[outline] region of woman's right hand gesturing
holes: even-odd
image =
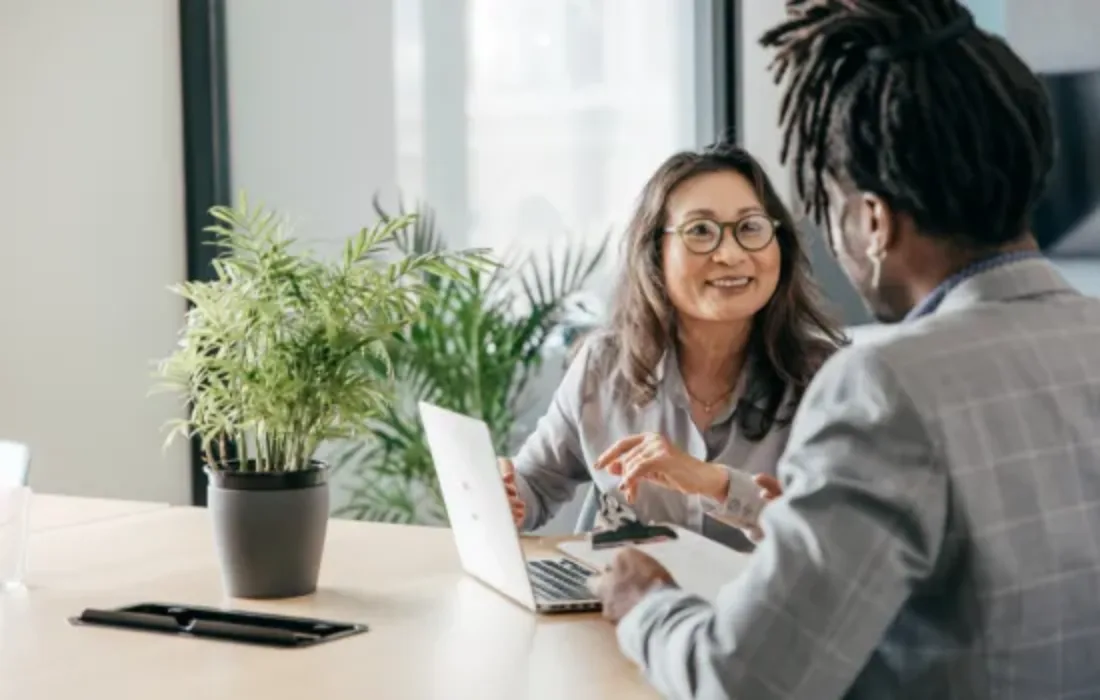
[[[513,520],[517,528],[520,528],[525,518],[526,510],[525,505],[518,493],[518,488],[516,484],[514,466],[511,460],[506,458],[498,458],[498,463],[511,509]]]

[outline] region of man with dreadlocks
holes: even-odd
[[[776,50],[777,80],[787,79],[781,106],[786,158],[794,162],[800,196],[827,232],[834,253],[880,320],[903,322],[888,339],[843,349],[826,364],[806,393],[778,473],[785,492],[764,509],[763,538],[742,576],[728,584],[714,605],[678,590],[667,570],[635,549],[622,552],[597,584],[608,617],[617,622],[620,644],[660,692],[669,697],[950,699],[1100,697],[1100,302],[1079,296],[1039,254],[1027,224],[1053,158],[1052,125],[1041,84],[1004,41],[976,28],[969,12],[953,0],[805,0],[788,2],[789,19],[766,34],[761,43]]]

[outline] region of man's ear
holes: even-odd
[[[897,243],[897,231],[894,213],[888,203],[881,196],[871,193],[861,193],[860,198],[860,208],[863,219],[862,224],[869,243],[867,254],[871,257],[880,257]]]

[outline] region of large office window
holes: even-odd
[[[211,204],[223,203],[237,190],[291,218],[299,242],[323,254],[339,252],[346,236],[377,219],[371,202],[376,196],[392,212],[398,192],[407,205],[420,200],[434,208],[445,240],[452,246],[488,246],[502,254],[540,252],[553,245],[595,246],[609,231],[618,234],[645,180],[662,160],[678,149],[699,146],[727,129],[728,95],[719,95],[733,50],[717,36],[734,15],[732,0],[350,0],[187,0],[189,36],[182,38],[189,78],[186,98],[196,137],[189,146],[189,206],[196,225],[189,228],[191,250],[206,250],[201,225]],[[209,257],[196,258],[192,276],[209,275]],[[205,480],[196,458],[196,495],[203,493]]]
[[[394,4],[397,179],[406,200],[423,200],[433,207],[449,241],[521,253],[568,240],[581,244],[597,241],[608,231],[619,232],[640,189],[657,165],[675,151],[714,139],[710,91],[713,56],[699,60],[699,32],[710,30],[700,19],[711,3],[686,0],[404,0]]]

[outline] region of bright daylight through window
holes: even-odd
[[[699,95],[697,86],[711,84],[700,78],[695,41],[696,11],[707,3],[679,0],[403,0],[395,4],[395,54],[399,185],[407,203],[420,199],[431,205],[450,245],[490,246],[499,252],[540,250],[567,237],[575,245],[597,245],[608,231],[618,233],[643,183],[657,165],[673,152],[711,139],[714,125],[699,121],[710,95]],[[616,234],[609,260],[618,254]]]

